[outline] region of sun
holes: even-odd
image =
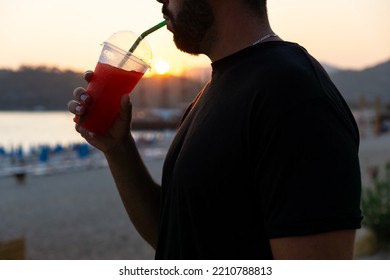
[[[169,72],[170,68],[170,66],[167,61],[162,60],[158,60],[157,62],[156,60],[154,67],[156,71],[159,75],[163,75]]]

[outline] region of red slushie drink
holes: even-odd
[[[87,88],[87,93],[91,96],[91,101],[87,105],[87,112],[81,117],[76,117],[74,121],[78,123],[84,128],[96,134],[105,135],[113,124],[120,111],[120,101],[122,96],[131,92],[149,67],[149,65],[134,55],[108,42],[105,42],[99,60],[94,71],[93,77]],[[118,34],[115,34],[111,37],[118,37]]]
[[[94,73],[93,78],[87,89],[88,94],[92,97],[92,100],[87,108],[87,115],[81,122],[81,126],[92,132],[102,135],[106,134],[119,112],[120,106],[120,100],[123,95],[131,92],[145,73],[142,72],[128,71],[105,64],[99,62],[96,67]]]

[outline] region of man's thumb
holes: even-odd
[[[120,117],[123,121],[128,122],[132,121],[131,120],[132,114],[132,105],[130,101],[130,97],[128,94],[124,94],[121,99],[120,110]]]

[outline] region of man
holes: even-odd
[[[188,109],[166,158],[163,170],[162,188],[154,182],[142,162],[130,133],[131,107],[128,95],[122,99],[121,112],[108,135],[104,137],[95,135],[76,125],[77,129],[85,139],[104,153],[129,216],[140,233],[156,250],[156,259],[352,259],[355,233],[361,222],[360,201],[360,173],[358,156],[359,136],[357,127],[350,111],[339,93],[321,66],[299,45],[284,41],[273,32],[267,19],[266,0],[158,0],[163,6],[163,13],[178,49],[193,54],[205,54],[211,59],[213,72],[209,82]],[[79,88],[74,91],[75,101],[69,102],[69,111],[82,116],[85,111],[83,104],[90,99],[84,89]],[[91,80],[92,72],[86,72],[86,81]]]

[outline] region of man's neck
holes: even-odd
[[[227,6],[222,4],[214,10],[215,12],[215,23],[212,40],[207,49],[208,49],[206,55],[214,62],[250,46],[260,38],[268,34],[273,33],[267,18],[258,17],[241,5],[233,3],[239,3],[239,1],[229,1]],[[271,38],[271,40],[276,40],[276,38]]]

